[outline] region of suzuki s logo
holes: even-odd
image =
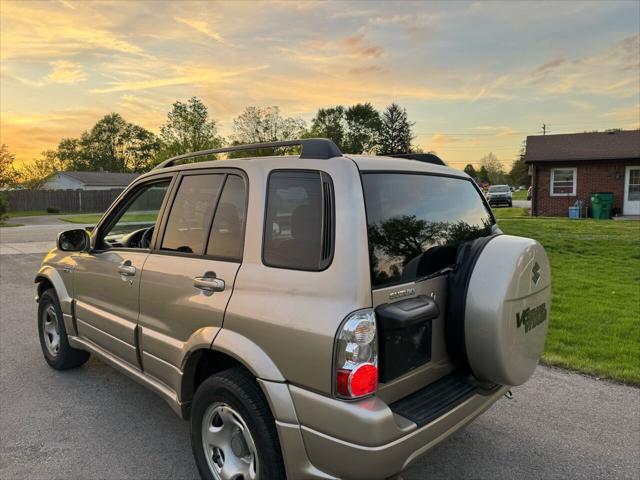
[[[517,328],[524,326],[525,333],[527,333],[531,330],[544,322],[547,318],[547,311],[546,302],[534,308],[530,308],[528,307],[521,312],[516,314],[516,320]]]
[[[533,265],[532,272],[532,281],[536,286],[541,276],[541,268],[537,262]]]
[[[409,296],[417,294],[414,288],[408,288],[406,289],[397,291],[389,294],[389,299],[392,300]]]

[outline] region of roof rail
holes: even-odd
[[[342,153],[332,140],[324,138],[310,138],[304,139],[250,144],[237,145],[215,149],[204,150],[180,155],[168,159],[155,166],[154,170],[173,166],[179,161],[192,158],[214,154],[241,151],[294,146],[301,146],[302,150],[299,158],[304,159],[327,159],[342,156]]]
[[[438,165],[447,166],[445,162],[440,158],[434,154],[426,153],[403,153],[401,154],[395,154],[385,155],[385,156],[397,158],[402,158],[420,161],[422,162],[435,164]]]

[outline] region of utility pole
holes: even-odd
[[[542,125],[542,130],[543,136],[546,135],[547,127],[547,126],[544,122]]]

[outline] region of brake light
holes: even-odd
[[[336,337],[335,360],[335,389],[336,395],[342,398],[353,399],[369,395],[377,391],[378,379],[377,333],[375,315],[372,309],[366,309],[351,314],[343,323]]]

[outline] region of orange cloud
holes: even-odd
[[[221,34],[211,29],[208,25],[206,21],[194,19],[188,19],[180,17],[176,17],[175,20],[188,26],[200,33],[220,43],[230,46],[229,42],[226,41]]]
[[[56,83],[62,83],[71,84],[83,81],[87,79],[86,75],[80,63],[64,60],[56,61],[50,63],[53,68],[52,72],[46,77],[46,80]]]
[[[384,49],[378,46],[372,44],[367,41],[364,36],[360,34],[346,37],[340,42],[352,55],[367,58],[376,58],[384,54]]]

